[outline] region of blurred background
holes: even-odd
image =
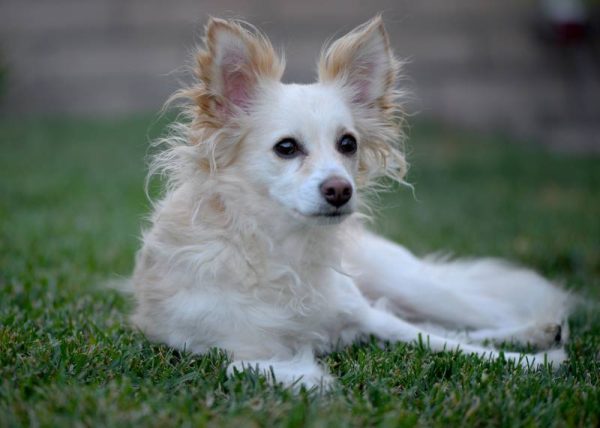
[[[315,61],[325,39],[340,35],[379,12],[383,13],[397,55],[407,60],[405,85],[414,93],[411,109],[421,117],[461,128],[487,132],[499,132],[511,137],[535,142],[561,151],[578,152],[600,152],[600,97],[599,0],[395,0],[348,1],[200,0],[0,0],[0,114],[11,117],[52,116],[111,117],[159,111],[166,98],[187,78],[180,67],[189,61],[191,50],[200,40],[203,25],[209,15],[244,18],[265,31],[277,48],[286,48],[288,66],[284,80],[292,82],[310,82],[315,76]]]

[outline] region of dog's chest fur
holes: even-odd
[[[192,352],[203,352],[216,345],[223,347],[229,339],[239,345],[245,343],[256,353],[256,343],[263,343],[265,355],[286,354],[295,351],[298,344],[309,344],[318,352],[327,352],[348,334],[353,338],[351,319],[355,299],[340,299],[340,293],[351,295],[358,293],[350,279],[332,267],[341,268],[341,251],[331,251],[342,230],[329,227],[274,231],[268,219],[262,224],[256,220],[251,228],[247,219],[244,227],[234,233],[226,228],[232,227],[231,221],[220,225],[214,204],[206,203],[198,207],[184,190],[165,202],[155,217],[153,229],[145,235],[145,245],[139,256],[135,278],[142,301],[134,318],[137,325],[152,338],[163,340],[178,348],[183,343]],[[243,346],[237,346],[239,357],[244,357]]]

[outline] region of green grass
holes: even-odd
[[[149,342],[127,325],[126,313],[131,303],[115,292],[101,287],[105,280],[131,271],[141,221],[149,206],[143,193],[144,161],[148,139],[161,133],[164,123],[142,118],[114,122],[53,120],[0,123],[0,426],[126,425],[163,426],[180,425],[273,426],[445,426],[449,425],[556,426],[597,426],[600,421],[600,314],[597,304],[577,311],[570,320],[572,335],[568,348],[572,360],[555,373],[543,370],[531,374],[502,363],[485,363],[474,357],[446,354],[434,355],[414,345],[390,344],[381,349],[375,342],[346,349],[323,359],[333,374],[339,378],[339,388],[326,395],[304,391],[295,395],[247,373],[228,380],[225,375],[226,357],[217,351],[207,356],[189,356]],[[421,254],[444,249],[460,255],[488,255],[505,257],[530,265],[581,294],[590,302],[600,300],[600,159],[553,154],[497,138],[453,132],[430,126],[416,126],[410,141],[411,172],[408,180],[415,185],[415,197],[408,188],[382,197],[378,229]]]

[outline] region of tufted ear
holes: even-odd
[[[392,54],[389,44],[389,40],[381,17],[379,15],[337,40],[323,51],[319,64],[319,81],[324,82],[336,81],[351,91],[352,97],[352,102],[364,105],[371,104],[388,95],[394,88],[398,65]]]
[[[269,40],[256,31],[247,29],[238,22],[211,18],[206,26],[204,41],[206,48],[197,55],[198,64],[197,75],[215,104],[209,107],[216,109],[216,114],[224,119],[248,110],[256,96],[256,92],[263,81],[269,80],[278,81],[281,77],[284,67],[283,62],[278,59]]]
[[[401,126],[403,119],[401,100],[402,92],[395,89],[400,64],[393,56],[381,16],[378,15],[334,42],[323,50],[318,68],[320,82],[333,84],[341,88],[355,111],[356,126],[361,136],[358,184],[365,187],[373,184],[378,177],[385,176],[401,183],[406,172],[407,166],[401,147],[403,136]]]

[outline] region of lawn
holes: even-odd
[[[141,225],[149,205],[143,193],[144,165],[149,140],[163,132],[165,122],[142,117],[116,121],[32,120],[0,124],[0,426],[124,426],[220,425],[231,426],[442,426],[455,425],[500,426],[597,426],[600,422],[600,308],[600,232],[600,158],[552,153],[504,138],[456,132],[428,124],[417,124],[412,131],[408,151],[412,166],[408,179],[416,189],[398,188],[378,200],[379,214],[372,227],[421,254],[441,250],[464,256],[481,255],[501,256],[529,265],[583,296],[586,303],[571,318],[570,361],[554,373],[545,369],[530,374],[503,362],[491,363],[462,355],[434,354],[411,344],[378,346],[375,341],[327,356],[323,361],[339,379],[339,386],[329,394],[305,391],[295,394],[250,375],[225,378],[226,357],[218,351],[206,356],[186,355],[149,342],[126,324],[130,301],[102,285],[109,279],[130,273]]]

